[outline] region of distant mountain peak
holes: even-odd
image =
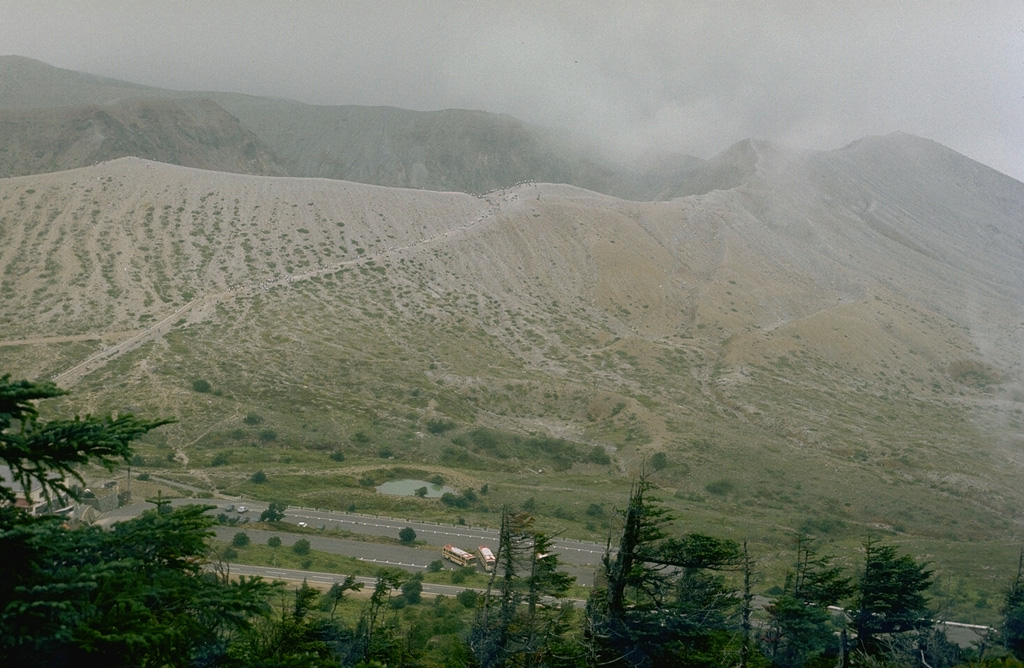
[[[802,154],[769,140],[754,138],[747,138],[735,143],[692,172],[677,191],[677,195],[699,195],[718,190],[728,190],[742,185],[760,173],[773,173]]]

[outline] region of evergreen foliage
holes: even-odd
[[[558,569],[558,559],[552,548],[552,537],[533,529],[534,517],[526,512],[513,513],[507,506],[503,511],[495,566],[470,634],[469,645],[476,659],[483,668],[491,668],[500,666],[549,665],[580,653],[568,638],[576,616],[574,607],[563,599],[574,578]]]
[[[1024,660],[1024,550],[1019,554],[1017,571],[1015,577],[1006,591],[1004,603],[1001,611],[1003,616],[1002,635],[1004,646],[1018,659]]]
[[[263,511],[260,516],[259,521],[264,522],[277,522],[282,520],[285,516],[286,505],[282,503],[271,502],[266,510]]]
[[[644,475],[632,487],[628,504],[623,514],[623,527],[617,551],[613,555],[610,546],[604,555],[604,587],[596,587],[588,603],[587,611],[592,661],[613,666],[653,665],[720,665],[724,660],[722,653],[734,635],[733,613],[740,599],[727,585],[721,571],[739,569],[744,562],[740,547],[734,542],[694,533],[678,538],[669,536],[668,528],[672,518],[649,494],[651,485]]]
[[[877,653],[879,649],[877,639],[880,634],[895,634],[928,628],[932,625],[925,592],[932,584],[932,571],[927,569],[927,564],[918,564],[910,555],[899,555],[897,546],[880,544],[874,538],[864,542],[865,560],[858,582],[855,619],[858,649],[869,654]]]
[[[56,499],[66,495],[73,496],[72,483],[85,484],[77,468],[87,463],[98,464],[112,471],[118,463],[131,461],[131,442],[151,430],[173,420],[143,420],[127,414],[116,417],[76,417],[72,420],[39,421],[34,401],[61,396],[67,393],[51,382],[11,381],[9,374],[0,377],[0,461],[10,469],[13,480],[25,491],[40,486],[47,498]],[[14,489],[0,485],[0,501],[13,502],[16,495]]]
[[[784,668],[799,668],[809,661],[830,651],[834,654],[838,651],[835,635],[836,629],[828,606],[837,605],[853,593],[854,588],[850,577],[843,574],[843,568],[831,564],[832,557],[819,555],[812,540],[804,533],[796,538],[796,559],[793,570],[787,574],[784,592],[768,606],[769,621],[763,644],[765,653],[775,664]]]
[[[9,504],[0,508],[0,553],[4,554],[4,577],[0,579],[0,665],[144,665],[177,666],[211,663],[224,653],[228,637],[265,612],[269,586],[257,579],[229,579],[203,571],[213,519],[205,514],[206,506],[188,506],[171,509],[162,500],[156,509],[105,531],[92,527],[69,530],[58,516],[36,518]],[[64,395],[53,383],[13,382],[6,376],[0,377],[0,457],[21,485],[41,484],[50,497],[73,492],[68,480],[83,481],[76,467],[92,462],[111,468],[119,461],[131,461],[130,441],[169,420],[141,420],[131,416],[40,421],[33,401]],[[14,500],[15,490],[0,486],[0,499]]]
[[[35,519],[4,517],[0,545],[7,558],[0,593],[3,608],[0,618],[1,656],[3,665],[76,665],[188,665],[191,659],[221,653],[225,637],[232,631],[246,627],[251,616],[264,613],[267,585],[257,580],[228,581],[202,571],[212,519],[204,515],[205,506],[186,506],[163,513],[149,510],[139,518],[117,524],[109,533],[93,527],[67,531],[56,518]]]

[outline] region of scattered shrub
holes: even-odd
[[[973,360],[960,360],[949,365],[947,373],[956,382],[969,387],[985,388],[990,385],[1002,383],[1002,378],[998,371],[986,364]]]
[[[401,585],[402,597],[408,604],[416,605],[420,603],[422,599],[422,573],[417,573],[409,580]]]
[[[285,504],[276,502],[271,502],[266,510],[261,513],[259,519],[260,522],[277,522],[282,520],[285,516],[285,511],[287,507]]]
[[[734,488],[734,484],[730,481],[726,479],[721,479],[707,484],[704,489],[709,493],[717,495],[726,495],[731,493]]]
[[[282,542],[280,537],[276,536],[270,536],[267,541],[268,546],[276,548],[281,546]]]
[[[253,413],[249,413],[243,418],[243,422],[248,425],[255,425],[259,424],[263,422],[263,418],[259,414]]]
[[[310,554],[311,548],[310,542],[305,539],[298,539],[292,546],[292,551],[296,554],[302,556]]]
[[[471,505],[471,501],[464,496],[455,494],[446,491],[441,497],[442,503],[448,506],[458,508],[467,508]]]
[[[267,482],[267,476],[261,469],[253,474],[250,478],[250,482],[257,484],[262,484]]]
[[[457,423],[449,420],[439,419],[431,419],[427,421],[426,425],[428,432],[438,435],[442,434],[455,428]]]
[[[472,608],[476,606],[479,596],[477,592],[467,588],[456,595],[456,599],[460,604],[466,608]]]
[[[212,388],[211,384],[207,381],[203,379],[197,379],[192,382],[192,389],[197,392],[202,393],[206,393],[211,392]]]
[[[249,545],[251,541],[249,535],[245,532],[239,532],[234,535],[232,542],[232,546],[240,548],[241,547],[245,547]]]

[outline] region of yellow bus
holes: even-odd
[[[443,546],[442,553],[443,557],[461,566],[470,566],[477,560],[472,554],[450,544]]]
[[[496,560],[494,553],[488,546],[479,546],[477,552],[480,564],[481,564],[486,572],[490,572],[493,570]]]

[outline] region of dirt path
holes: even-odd
[[[50,378],[63,388],[72,388],[88,374],[101,368],[108,363],[148,342],[161,338],[181,324],[200,322],[215,312],[217,303],[267,292],[278,287],[336,272],[345,266],[357,266],[395,253],[449,241],[455,236],[464,234],[496,216],[504,206],[517,204],[520,198],[518,187],[490,193],[479,197],[488,205],[482,214],[459,225],[407,245],[391,247],[377,253],[339,262],[304,273],[291,274],[234,286],[227,290],[211,293],[195,298],[146,329],[134,332],[93,334],[0,341],[0,346],[29,345],[40,345],[78,341],[88,341],[116,339],[123,335],[127,338],[94,354],[75,365]]]
[[[0,347],[4,347],[26,345],[45,345],[74,342],[83,341],[93,341],[116,340],[123,339],[140,333],[138,329],[137,331],[115,332],[111,332],[99,334],[88,334],[48,337],[43,337],[27,339],[17,339],[4,341],[0,341]]]

